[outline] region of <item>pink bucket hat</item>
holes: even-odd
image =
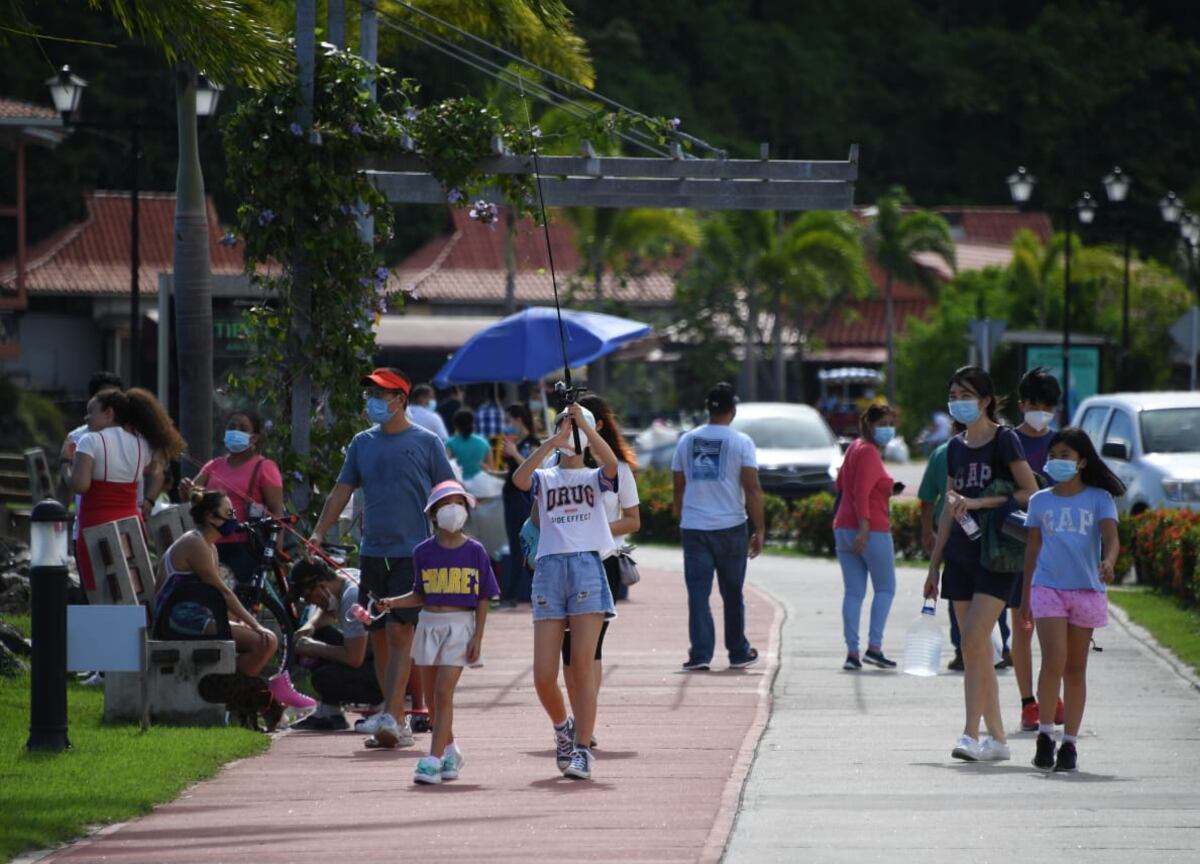
[[[446,480],[433,487],[427,500],[424,512],[428,513],[438,502],[447,497],[455,495],[462,495],[466,499],[469,510],[475,508],[477,503],[475,497],[465,490],[461,483],[456,480]]]

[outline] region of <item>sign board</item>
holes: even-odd
[[[71,606],[67,607],[68,646],[67,667],[70,671],[141,672],[143,632],[146,626],[146,609],[140,604]]]
[[[1198,385],[1198,365],[1197,356],[1200,352],[1200,307],[1194,305],[1170,328],[1169,332],[1172,338],[1184,352],[1185,358],[1191,369],[1191,376],[1190,389],[1196,390]]]
[[[1059,381],[1066,395],[1067,417],[1073,417],[1076,407],[1085,399],[1098,393],[1100,381],[1100,346],[1071,346],[1070,351],[1070,367],[1071,381],[1068,387],[1066,382],[1062,382],[1062,346],[1044,345],[1029,345],[1026,350],[1026,370],[1041,366],[1047,368]]]
[[[1006,330],[1006,322],[1001,320],[985,318],[983,319],[970,319],[969,324],[970,333],[980,357],[980,366],[986,370],[990,370],[990,359],[998,346]]]

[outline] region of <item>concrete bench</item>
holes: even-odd
[[[225,721],[225,706],[201,700],[197,688],[200,678],[210,673],[231,673],[235,671],[236,643],[226,640],[163,641],[147,639],[143,672],[112,672],[105,675],[105,720],[142,718],[143,692],[148,713],[155,721],[185,725],[220,725]],[[93,564],[95,587],[88,592],[89,602],[95,605],[118,605],[141,604],[146,608],[146,626],[148,632],[156,596],[156,584],[140,522],[135,516],[83,529],[82,533]],[[165,530],[173,523],[167,519]]]

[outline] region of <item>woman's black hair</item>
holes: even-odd
[[[452,419],[455,430],[461,437],[468,438],[473,434],[475,427],[475,416],[473,411],[467,408],[457,410]]]
[[[1003,424],[1003,420],[998,413],[1004,400],[996,394],[993,382],[989,373],[981,367],[975,366],[964,366],[956,370],[948,383],[948,387],[956,384],[972,392],[981,399],[990,399],[986,411],[987,418],[996,424]]]
[[[202,487],[194,487],[189,497],[190,505],[189,513],[194,524],[198,527],[202,526],[206,517],[217,512],[220,508],[221,501],[228,498],[225,492],[218,490],[207,490]]]
[[[1085,485],[1105,490],[1115,497],[1120,497],[1125,493],[1126,489],[1122,481],[1110,470],[1097,453],[1089,436],[1080,427],[1070,426],[1057,431],[1049,441],[1048,449],[1052,449],[1057,444],[1064,444],[1080,456],[1086,463],[1080,472],[1080,477]]]
[[[636,454],[621,432],[614,412],[608,402],[601,395],[589,394],[579,400],[580,405],[592,413],[598,424],[602,423],[603,427],[598,429],[599,435],[611,448],[619,461],[624,462],[635,471],[638,466]]]
[[[523,403],[516,402],[507,406],[506,413],[510,418],[514,418],[520,420],[526,428],[527,432],[532,433],[533,429],[533,421],[532,414],[528,406]]]
[[[866,440],[870,440],[868,432],[871,425],[888,416],[893,416],[896,414],[894,407],[887,403],[873,403],[866,408],[860,416],[859,423],[859,427],[860,435]]]
[[[256,435],[261,435],[264,425],[263,419],[259,413],[252,408],[240,408],[229,412],[226,422],[226,426],[235,416],[244,416],[248,421],[252,428],[252,433]]]
[[[1047,368],[1039,366],[1027,372],[1021,379],[1018,385],[1018,394],[1020,399],[1027,403],[1053,406],[1058,404],[1061,398],[1061,388],[1058,381]]]

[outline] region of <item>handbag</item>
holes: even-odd
[[[622,584],[627,587],[635,584],[640,581],[640,573],[637,565],[631,554],[634,547],[626,544],[617,552],[617,563],[619,576]]]

